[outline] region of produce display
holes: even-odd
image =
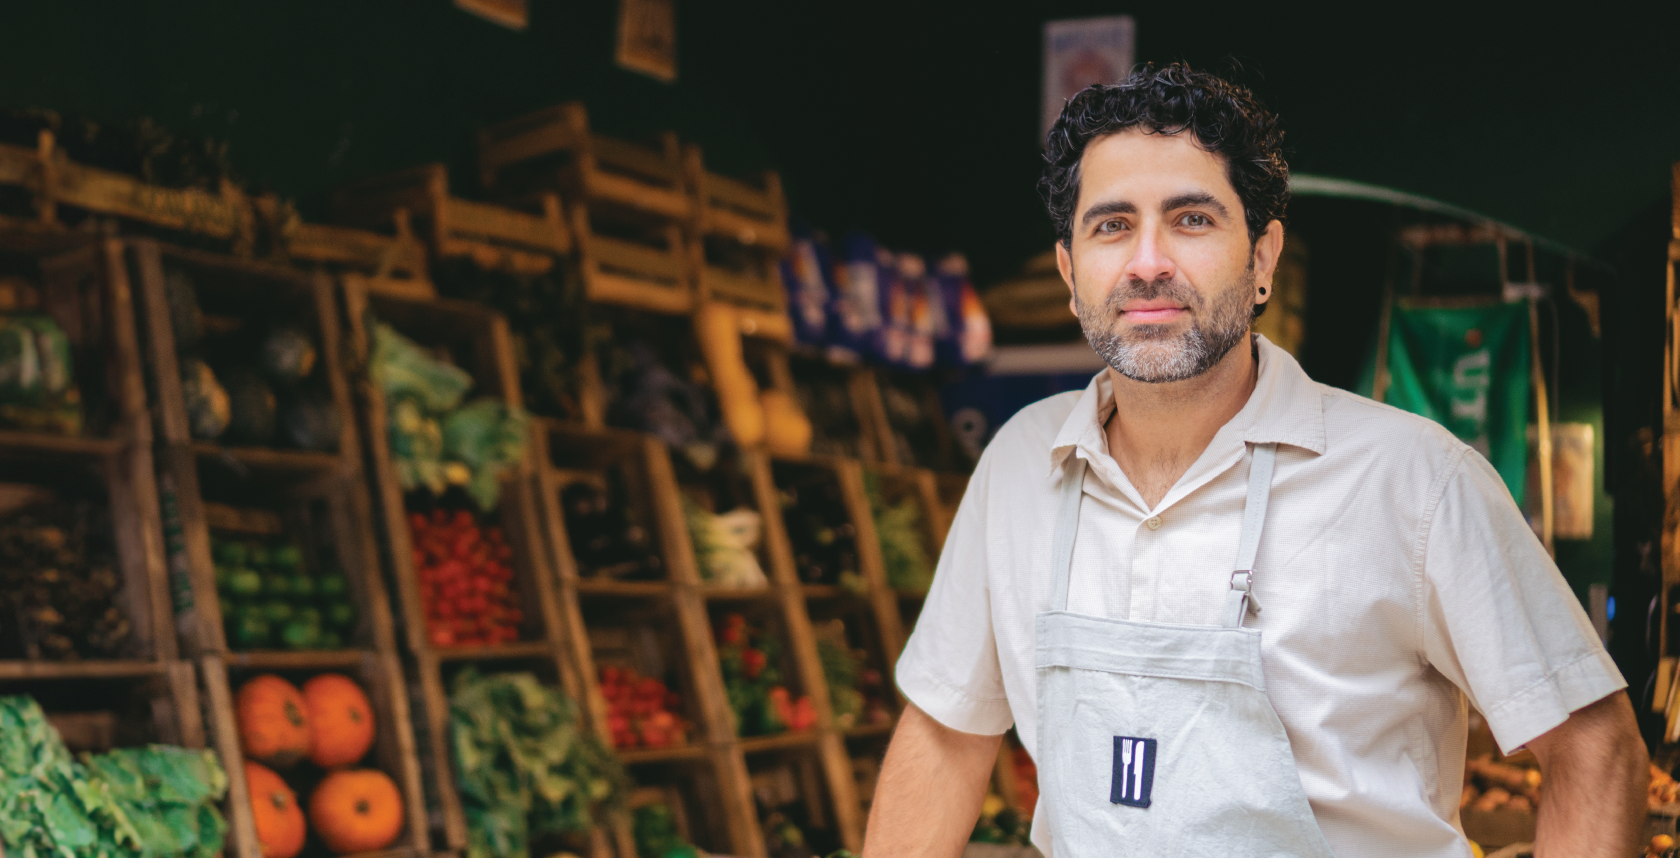
[[[209,858],[222,854],[227,826],[215,804],[226,794],[227,779],[214,753],[159,745],[73,757],[34,699],[26,696],[0,697],[0,844],[7,855],[103,858],[185,856]]]
[[[0,314],[0,427],[69,436],[81,434],[83,427],[82,402],[74,371],[71,344],[64,330],[49,316],[30,313]]]
[[[607,420],[611,425],[648,433],[658,438],[702,472],[710,470],[719,459],[721,449],[731,441],[729,431],[718,418],[713,393],[704,385],[703,374],[693,372],[694,366],[679,360],[669,360],[656,346],[640,338],[623,339],[609,335],[597,338],[600,370],[608,404]]]
[[[341,674],[323,673],[307,679],[302,689],[274,674],[255,675],[241,686],[234,701],[257,835],[265,858],[292,858],[304,849],[311,831],[328,851],[339,854],[379,851],[392,843],[403,831],[405,806],[396,784],[381,770],[353,768],[367,756],[376,736],[376,718],[370,701],[357,683]],[[325,775],[310,789],[307,816],[290,782],[281,774],[306,761]],[[299,783],[309,783],[314,772],[300,772]]]
[[[922,509],[913,497],[907,497],[894,504],[887,504],[878,476],[871,472],[865,474],[865,489],[869,500],[889,586],[901,591],[924,592],[931,586],[935,566],[929,557],[926,543]]]
[[[178,267],[165,268],[164,292],[179,359],[179,370],[190,430],[195,438],[237,445],[286,447],[317,451],[336,451],[343,420],[331,398],[314,335],[300,319],[261,313],[249,317],[206,314],[201,307],[194,273]]]
[[[1680,850],[1676,850],[1676,839],[1673,835],[1661,834],[1652,837],[1644,853],[1644,858],[1673,858]]]
[[[890,723],[892,716],[885,701],[885,688],[882,673],[867,666],[867,651],[849,648],[844,622],[838,618],[817,626],[817,649],[828,688],[836,725],[843,729],[861,725]]]
[[[859,594],[866,589],[866,584],[859,572],[856,543],[856,532],[837,481],[824,473],[802,473],[793,479],[780,482],[778,493],[784,524],[795,555],[796,572],[803,583],[839,585]]]
[[[369,358],[369,376],[382,388],[386,404],[390,448],[401,487],[406,491],[424,489],[439,496],[452,486],[462,487],[482,511],[496,508],[502,480],[523,457],[529,416],[486,396],[463,403],[466,394],[474,385],[470,374],[433,354],[384,323],[372,324],[372,353]]]
[[[970,842],[1022,846],[1032,845],[1029,837],[1031,819],[1005,806],[1002,798],[989,793],[984,800],[980,816],[970,838]]]
[[[1647,798],[1648,809],[1652,812],[1670,810],[1672,805],[1680,801],[1680,783],[1675,780],[1669,772],[1655,764],[1651,764]]]
[[[113,525],[108,507],[101,502],[44,497],[5,516],[0,523],[0,603],[8,608],[0,618],[0,658],[65,660],[122,658],[127,654],[132,634],[131,622],[119,604],[123,584],[116,565]]]
[[[413,556],[429,639],[434,646],[489,646],[518,640],[523,611],[517,606],[518,594],[512,587],[512,550],[498,526],[482,527],[471,511],[434,509],[430,514],[410,513],[409,522]]]
[[[568,538],[581,576],[623,580],[646,580],[660,578],[664,574],[663,563],[650,532],[628,500],[621,473],[612,471],[605,487],[586,481],[572,482],[561,491],[561,498]]]
[[[700,858],[701,853],[681,836],[670,808],[664,804],[656,803],[636,808],[633,814],[633,837],[638,858]]]
[[[575,705],[561,691],[541,683],[530,673],[481,674],[469,667],[455,676],[451,688],[450,745],[468,824],[467,858],[528,858],[537,839],[589,830],[600,811],[621,805],[628,782],[614,755],[580,726]]]
[[[1029,818],[1035,813],[1039,794],[1036,765],[1030,753],[1025,749],[1014,743],[1014,737],[1011,733],[1011,753],[1014,782],[1018,806],[1023,814]]]
[[[762,536],[762,519],[758,512],[743,507],[723,514],[711,513],[689,496],[683,494],[682,505],[700,575],[704,581],[726,587],[743,588],[761,588],[769,586],[769,582],[755,552]]]
[[[295,542],[279,536],[260,538],[244,534],[211,532],[211,547],[219,600],[228,642],[235,650],[285,649],[298,650],[335,650],[345,648],[354,631],[358,619],[345,574],[335,570],[312,576],[305,567],[303,549]]]
[[[1483,812],[1501,810],[1516,812],[1532,812],[1538,805],[1541,773],[1538,769],[1494,761],[1490,755],[1483,755],[1466,761],[1464,786],[1461,795],[1460,807]]]
[[[608,704],[608,724],[612,745],[618,749],[667,747],[687,743],[687,729],[680,713],[680,697],[657,678],[641,676],[633,668],[605,665],[599,668],[600,689]]]
[[[732,613],[725,616],[715,632],[726,692],[738,736],[747,737],[811,729],[816,723],[815,709],[808,694],[794,698],[782,682],[780,664],[780,643],[760,628],[750,624],[744,615]]]
[[[0,142],[35,149],[39,131],[51,131],[61,149],[76,163],[130,175],[151,184],[174,188],[194,188],[216,192],[223,181],[234,179],[226,141],[190,133],[178,133],[143,115],[123,122],[99,122],[85,117],[36,108],[16,109],[0,109]]]

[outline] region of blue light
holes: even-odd
[[[1607,598],[1607,606],[1606,611],[1607,615],[1606,620],[1614,620],[1616,613],[1616,598],[1612,596]]]

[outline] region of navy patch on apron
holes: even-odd
[[[1109,800],[1113,803],[1142,808],[1149,807],[1151,800],[1153,773],[1155,768],[1157,740],[1115,736],[1114,741],[1113,775]]]

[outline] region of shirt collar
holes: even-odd
[[[1327,448],[1320,391],[1291,355],[1268,341],[1263,335],[1253,334],[1259,361],[1257,384],[1245,405],[1220,432],[1237,429],[1245,443],[1281,443],[1323,454]],[[1060,429],[1051,450],[1052,470],[1060,468],[1067,457],[1082,446],[1089,450],[1104,450],[1103,426],[1114,407],[1111,382],[1105,369],[1096,373]]]

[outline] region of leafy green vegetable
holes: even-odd
[[[211,858],[223,852],[227,825],[214,804],[226,794],[227,778],[213,752],[158,745],[73,758],[34,700],[26,696],[0,697],[0,843],[8,853],[33,858],[84,858],[129,856]]]
[[[452,685],[450,740],[469,828],[468,858],[528,858],[532,837],[588,830],[600,810],[621,805],[628,781],[612,751],[580,728],[575,705],[559,690],[543,685],[531,673],[480,674],[470,667],[458,674]]]
[[[888,583],[895,589],[924,592],[931,586],[934,570],[924,537],[921,509],[914,499],[908,497],[893,505],[886,502],[877,474],[865,473],[865,487],[875,524]]]
[[[636,808],[633,819],[633,836],[638,858],[697,858],[698,851],[683,838],[677,829],[670,808],[663,804],[654,804]]]
[[[831,706],[836,720],[846,725],[853,723],[863,712],[866,699],[858,687],[861,674],[864,668],[863,659],[842,643],[820,635],[817,639],[817,651],[831,699]]]

